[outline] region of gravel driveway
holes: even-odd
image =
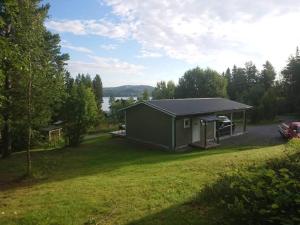
[[[278,124],[270,124],[266,125],[248,125],[247,128],[247,133],[243,135],[229,138],[224,140],[221,140],[220,143],[222,146],[225,145],[237,145],[241,146],[245,145],[260,146],[268,146],[280,144],[284,143],[285,141],[280,135],[278,131]]]

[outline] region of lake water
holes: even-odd
[[[105,111],[109,111],[109,105],[110,107],[109,102],[109,98],[111,97],[103,97],[102,110]],[[125,99],[125,100],[130,98],[128,97],[115,97],[115,99]],[[138,97],[134,97],[135,101],[137,98]]]

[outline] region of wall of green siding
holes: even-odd
[[[190,118],[191,124],[190,128],[184,128],[184,119],[186,118],[178,118],[180,119],[176,119],[176,144],[176,148],[180,147],[185,146],[192,143],[192,118]],[[207,139],[213,139],[214,137],[214,122],[208,122],[207,125],[206,129],[206,133]],[[203,147],[205,143],[205,133],[204,124],[202,125],[200,125],[200,142]]]
[[[181,119],[176,119],[176,130],[175,134],[176,134],[175,144],[177,148],[183,146],[190,144],[192,141],[192,122],[190,118],[190,127],[188,128],[184,128],[184,118],[179,118]]]
[[[127,137],[133,139],[141,141],[155,144],[160,145],[163,147],[171,149],[172,145],[172,118],[171,116],[161,112],[148,106],[143,104],[140,104],[136,106],[126,110],[126,133]]]

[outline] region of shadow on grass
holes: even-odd
[[[26,154],[22,153],[16,153],[9,158],[4,160],[0,160],[0,190],[16,189],[42,183],[58,181],[95,174],[104,174],[126,166],[151,164],[164,163],[164,162],[189,160],[189,159],[243,151],[256,148],[265,147],[264,145],[226,146],[214,149],[205,150],[195,149],[191,151],[180,153],[175,153],[165,152],[158,148],[151,146],[136,143],[120,138],[111,138],[109,135],[87,140],[79,148],[67,148],[55,150],[33,151],[32,153],[33,171],[35,179],[21,180],[22,174],[26,167]]]
[[[127,225],[157,225],[161,224],[166,225],[212,225],[220,224],[220,220],[218,217],[217,211],[214,208],[206,206],[205,204],[200,204],[194,201],[190,201],[182,204],[173,206],[163,210],[157,213],[152,214],[137,220],[127,223]]]

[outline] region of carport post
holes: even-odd
[[[204,146],[206,149],[207,143],[207,123],[205,120],[204,125],[205,123],[204,128]]]
[[[230,115],[231,119],[231,121],[230,132],[231,137],[233,134],[233,114],[232,111]]]

